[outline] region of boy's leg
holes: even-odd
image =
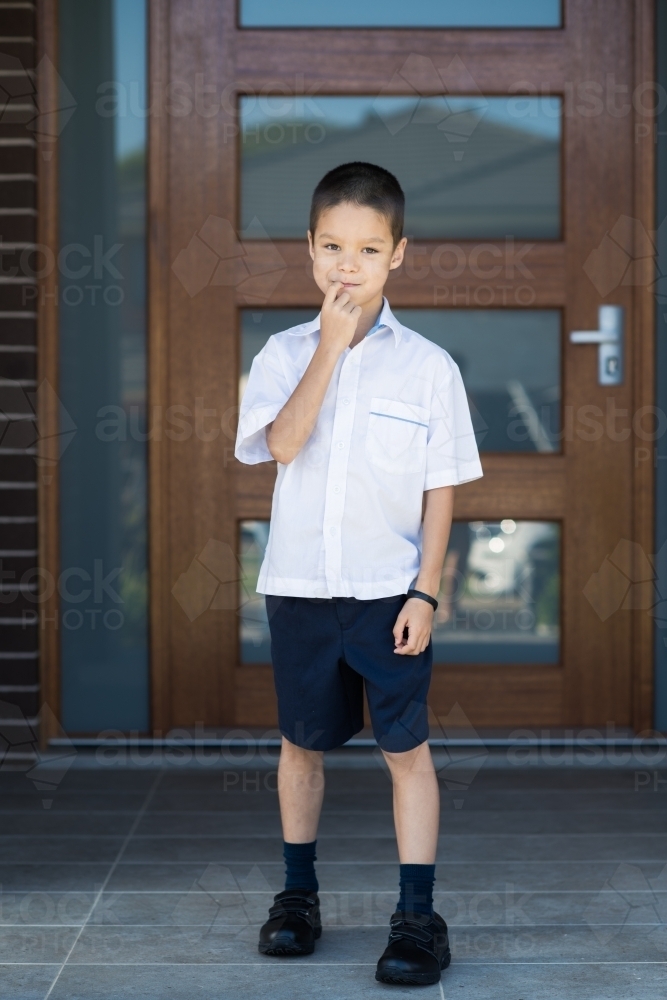
[[[259,951],[264,954],[276,956],[302,955],[312,953],[315,940],[322,934],[317,881],[314,865],[317,829],[324,791],[323,753],[302,748],[283,738],[278,770],[278,789],[283,831],[283,853],[286,868],[285,889],[274,897],[274,904],[269,911],[269,919],[260,930]]]
[[[406,752],[383,752],[392,775],[394,815],[400,862],[400,897],[390,923],[391,930],[387,947],[377,963],[376,979],[386,983],[423,985],[438,982],[442,969],[450,965],[450,953],[447,926],[441,916],[433,911],[433,891],[439,822],[439,787],[428,743],[424,742]]]
[[[315,840],[322,805],[324,788],[323,752],[304,749],[293,744],[283,737],[278,770],[278,790],[284,841],[291,843],[307,843]]]
[[[439,823],[439,788],[428,743],[424,742],[412,750],[401,753],[383,753],[392,774],[394,815],[400,863],[400,894],[396,910],[415,912],[430,916],[433,911],[433,888],[435,877],[435,862]]]
[[[431,865],[435,863],[439,825],[439,788],[429,745],[425,742],[412,750],[401,753],[383,752],[392,776],[393,786],[393,808],[400,863],[414,865]]]

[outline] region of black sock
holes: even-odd
[[[435,878],[435,865],[419,864],[400,864],[400,896],[397,906],[397,910],[419,913],[429,915],[433,914],[433,889]]]
[[[285,889],[300,888],[316,892],[319,888],[314,866],[316,844],[316,840],[308,843],[293,843],[283,842],[283,855],[285,860],[286,872]]]

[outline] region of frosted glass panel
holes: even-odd
[[[314,187],[327,171],[346,161],[363,160],[379,164],[395,173],[406,194],[405,234],[426,238],[517,238],[554,239],[560,236],[560,172],[561,102],[559,98],[485,97],[481,94],[473,97],[390,97],[254,96],[241,98],[241,229],[246,229],[257,220],[270,238],[305,238],[310,201]]]

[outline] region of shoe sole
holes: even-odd
[[[439,971],[437,976],[426,973],[407,973],[395,971],[393,974],[390,969],[383,973],[376,971],[375,976],[376,980],[387,984],[398,985],[425,985],[434,984],[440,981],[441,976]],[[440,965],[440,971],[447,969],[451,961],[451,953],[449,949],[444,955]]]
[[[279,946],[264,946],[260,945],[258,949],[261,954],[277,957],[296,957],[310,954],[314,952],[314,944],[309,947]]]

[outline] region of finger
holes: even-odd
[[[405,652],[410,655],[415,655],[417,652],[417,638],[410,635],[406,644],[405,645]]]
[[[347,291],[341,291],[334,303],[334,307],[342,310],[344,306],[349,302],[350,296]]]
[[[419,632],[415,634],[412,644],[412,650],[411,655],[420,655],[424,650],[428,640],[423,631],[420,630]]]
[[[343,287],[343,283],[339,281],[335,281],[330,285],[325,294],[323,305],[330,306],[334,301],[339,290]]]
[[[407,614],[400,612],[395,622],[392,632],[397,643],[399,643],[402,639],[404,630],[407,624]]]

